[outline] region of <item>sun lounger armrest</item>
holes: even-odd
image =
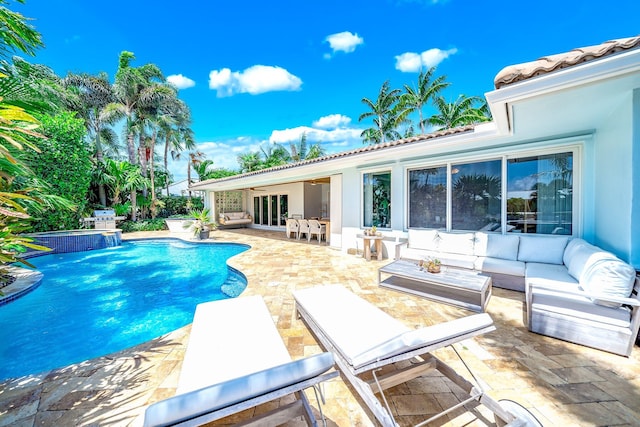
[[[373,363],[421,348],[429,352],[431,348],[442,347],[494,329],[491,317],[486,313],[482,313],[406,332],[392,339],[378,345],[352,358],[351,363],[355,369]]]
[[[333,367],[334,363],[333,355],[329,351],[241,377],[213,385],[197,390],[169,398],[151,405],[146,409],[144,427],[155,427],[168,426],[206,414],[247,400],[321,375]]]

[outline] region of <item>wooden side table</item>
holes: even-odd
[[[364,246],[363,255],[366,260],[369,261],[371,260],[371,241],[373,241],[375,245],[375,249],[377,254],[377,260],[382,260],[382,241],[384,238],[384,236],[360,235],[357,235],[358,238],[362,238]]]

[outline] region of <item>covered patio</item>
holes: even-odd
[[[487,309],[498,330],[465,342],[456,348],[488,393],[496,399],[511,398],[531,410],[545,426],[585,426],[640,425],[640,349],[636,346],[630,359],[528,332],[523,322],[523,293],[495,288]],[[56,425],[61,426],[91,425],[142,426],[142,416],[147,405],[174,394],[191,326],[187,326],[165,336],[128,350],[36,376],[4,382],[0,386],[0,426]],[[321,348],[300,319],[296,317],[292,291],[306,287],[339,283],[412,327],[431,325],[470,315],[468,310],[377,287],[378,269],[390,260],[367,262],[360,256],[346,254],[327,246],[309,244],[286,238],[283,232],[250,229],[216,230],[211,236],[216,240],[250,244],[252,249],[232,259],[229,263],[248,277],[248,287],[241,296],[262,295],[293,359],[321,352]],[[459,391],[451,382],[434,373],[389,390],[387,397],[400,425],[412,425],[458,400]],[[374,423],[339,376],[325,385],[326,404],[322,407],[330,426],[368,426]],[[492,425],[493,419],[485,408],[479,407],[474,410],[460,410],[441,420],[439,426]],[[461,375],[471,378],[450,348],[437,351],[437,356],[454,366]],[[170,236],[168,232],[126,234],[125,238]],[[247,411],[232,419],[251,418],[253,412]],[[308,395],[312,405],[316,406],[315,397]],[[260,349],[256,347],[256,357],[260,357]],[[257,408],[262,412],[272,408]]]

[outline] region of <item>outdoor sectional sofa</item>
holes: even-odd
[[[220,213],[218,221],[219,225],[230,227],[245,226],[252,223],[253,219],[251,215],[245,212],[227,212],[223,213]]]
[[[437,258],[446,266],[469,269],[491,275],[494,286],[518,291],[526,292],[527,320],[530,331],[626,356],[630,355],[640,327],[640,282],[633,267],[619,259],[614,255],[588,243],[582,239],[565,236],[547,236],[516,234],[499,234],[480,232],[466,232],[460,233],[423,229],[410,229],[408,241],[396,246],[396,259],[402,258],[415,260]]]

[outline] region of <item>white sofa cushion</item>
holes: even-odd
[[[571,289],[580,290],[577,280],[570,275],[565,265],[561,265],[540,263],[534,263],[526,263],[526,282],[527,286],[529,283],[542,285],[546,287],[552,287],[566,290]]]
[[[438,232],[438,245],[437,249],[441,252],[453,254],[470,255],[474,255],[474,249],[475,233],[458,233]]]
[[[590,264],[582,274],[580,284],[586,291],[598,294],[603,294],[616,297],[626,298],[630,296],[634,285],[636,273],[634,268],[620,260],[615,258],[601,258]],[[620,307],[619,303],[608,302],[597,299],[594,299],[594,303],[610,307]]]
[[[429,254],[428,257],[436,258],[440,260],[443,265],[454,267],[469,269],[473,269],[475,262],[477,258],[475,255],[467,255],[451,253],[439,252],[430,252],[430,256]]]
[[[408,229],[408,247],[414,249],[437,250],[437,240],[438,232],[437,230],[415,229]]]
[[[588,243],[586,242],[578,245],[572,245],[569,249],[569,253],[565,257],[567,266],[569,273],[576,279],[581,282],[584,280],[584,275],[591,265],[597,261],[603,259],[615,258],[614,255]]]
[[[474,264],[474,269],[489,273],[495,273],[506,274],[521,277],[525,277],[525,263],[521,261],[511,260],[489,257],[478,257]]]
[[[518,235],[510,234],[507,235],[482,233],[478,232],[475,236],[475,240],[474,253],[479,256],[497,258],[508,260],[518,260],[518,249],[520,239]]]
[[[529,236],[521,235],[519,244],[518,257],[519,261],[544,263],[553,264],[563,264],[563,259],[564,251],[567,245],[568,237],[557,237]]]
[[[563,264],[569,268],[570,261],[573,257],[578,249],[582,246],[590,244],[582,239],[578,238],[570,239],[565,249],[563,256]]]

